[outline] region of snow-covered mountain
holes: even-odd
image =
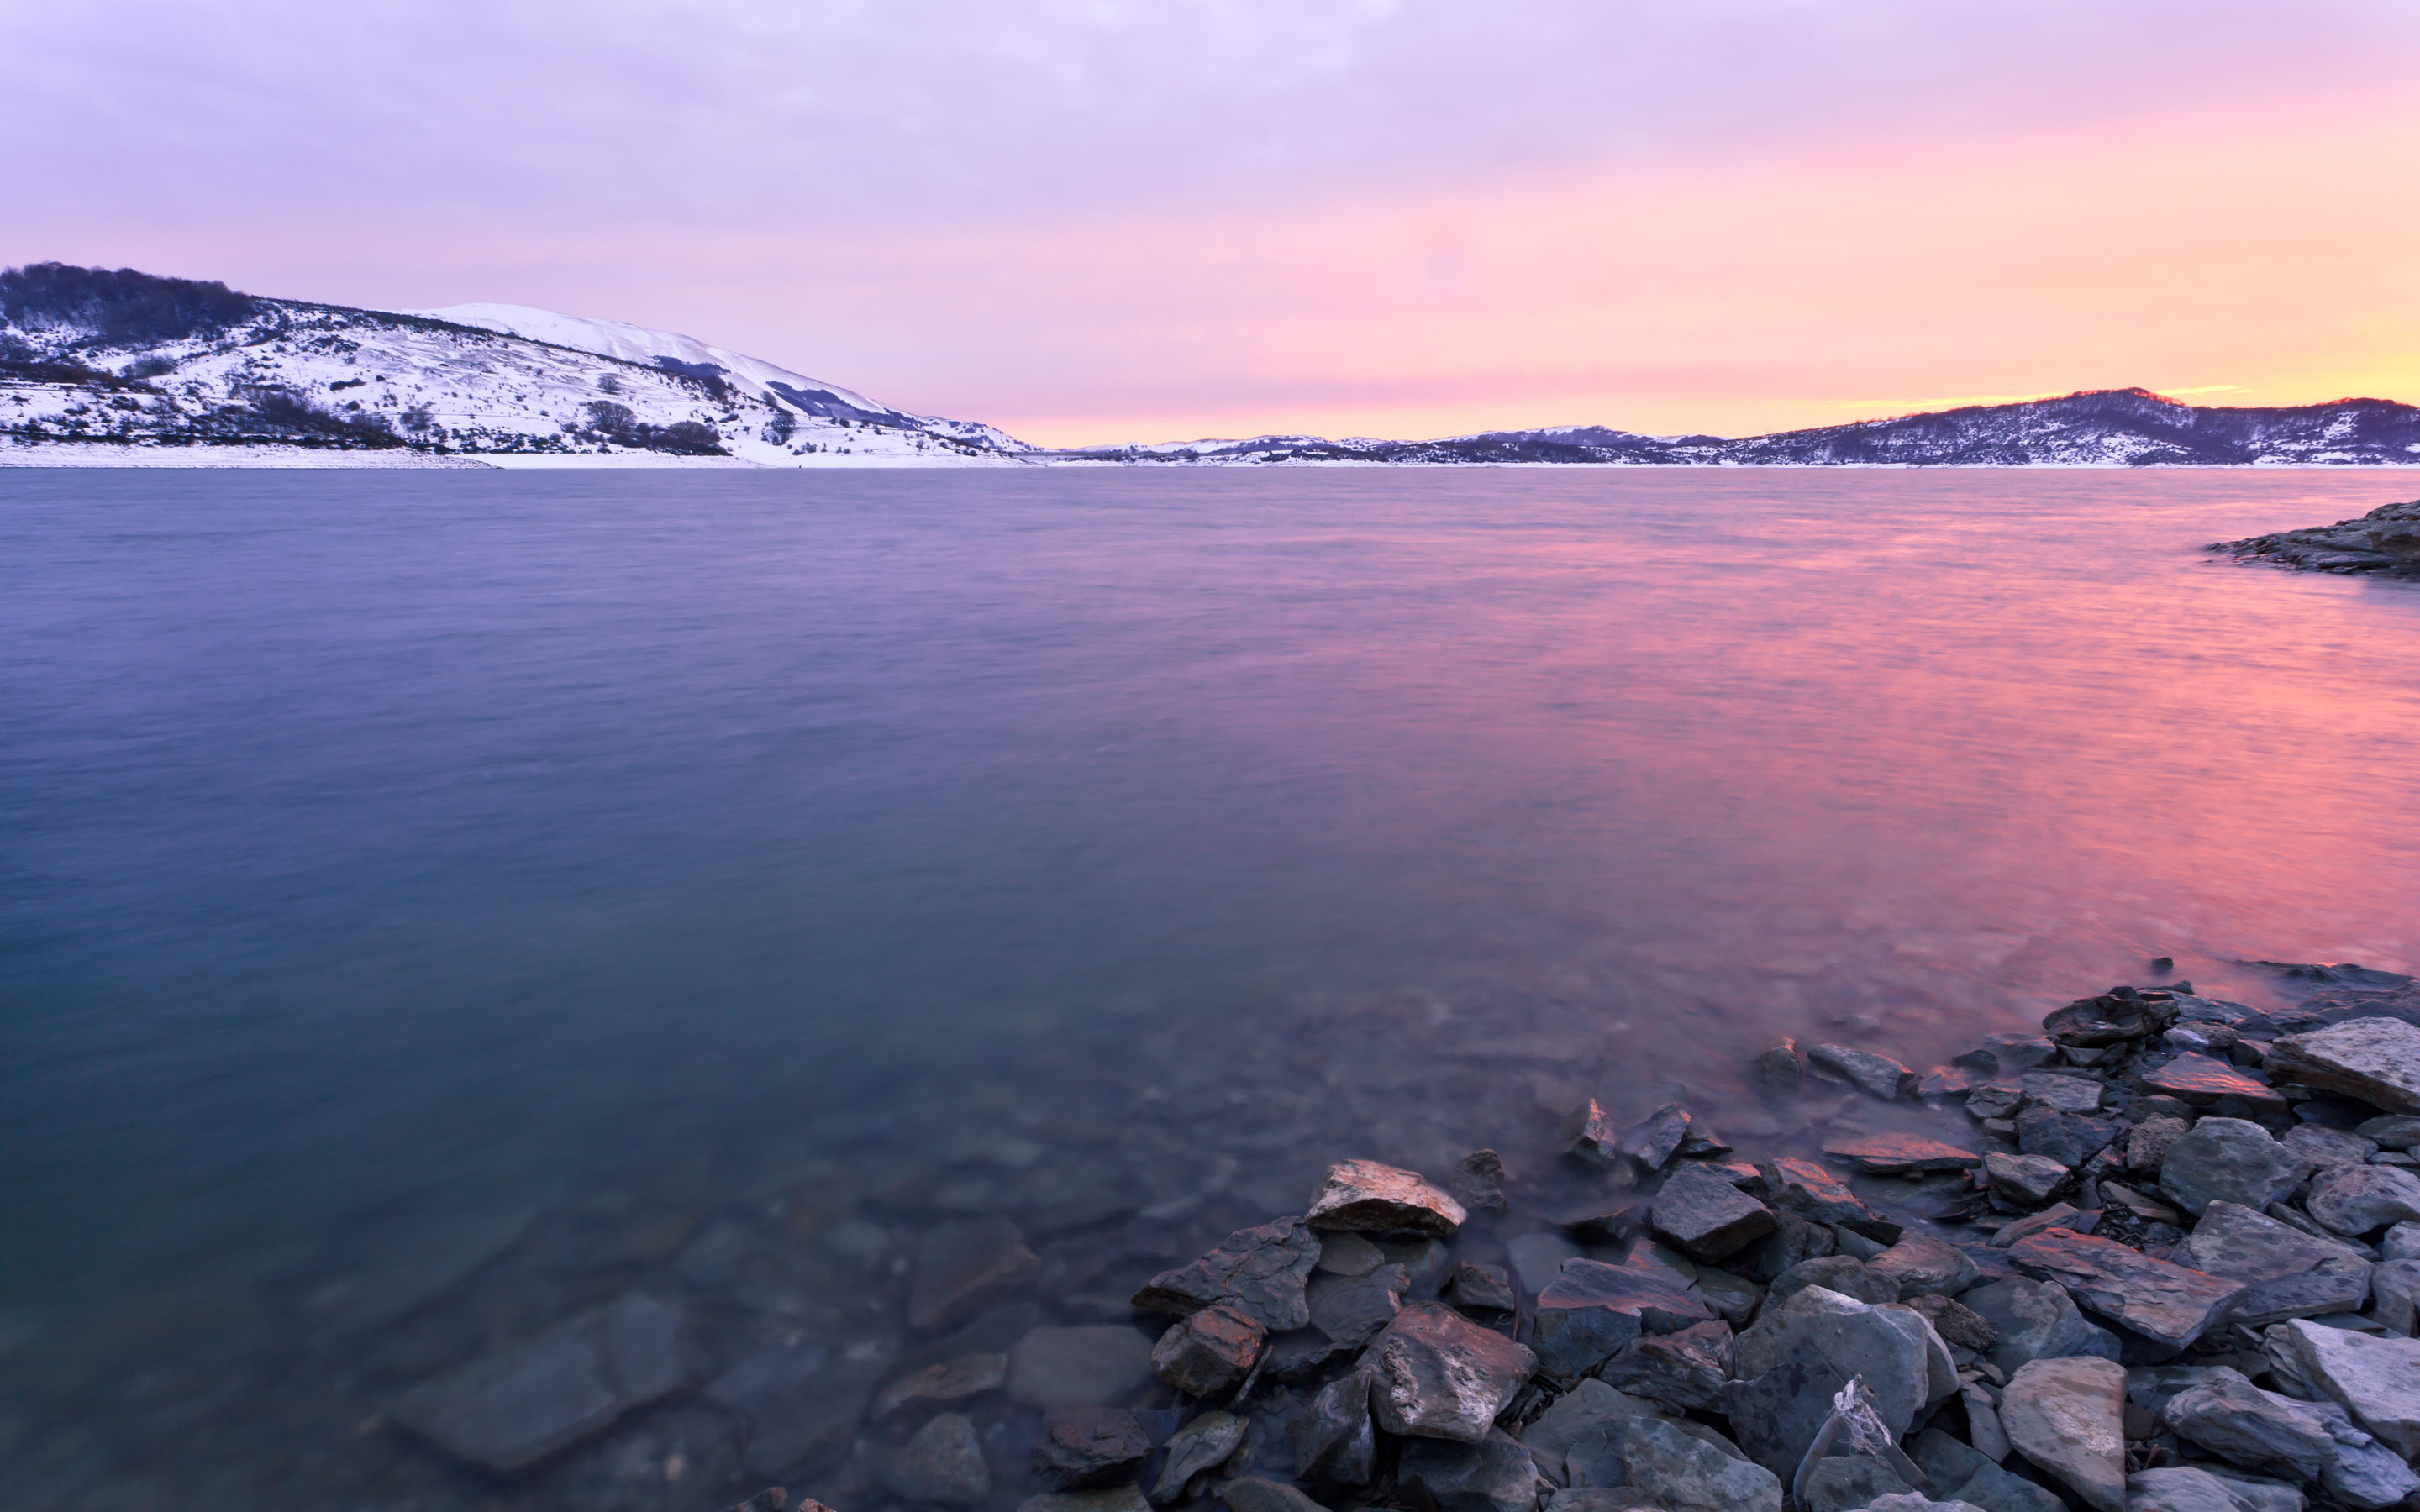
[[[1096,448],[1047,454],[1057,462],[1129,465],[1501,464],[2021,466],[2025,465],[2420,465],[2420,408],[2383,399],[2349,399],[2300,408],[2197,408],[2139,389],[2083,392],[2058,398],[1962,409],[1736,440],[1707,436],[1649,436],[1589,425],[1493,432],[1420,441],[1282,436]]]
[[[509,305],[467,305],[441,312],[386,312],[236,294],[221,285],[50,264],[0,272],[0,430],[20,440],[111,440],[157,445],[275,442],[334,449],[404,447],[519,460],[642,452],[737,458],[765,466],[1015,464],[1031,449],[990,425],[902,412],[845,389],[677,334]]]

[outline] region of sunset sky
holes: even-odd
[[[504,301],[685,332],[921,411],[987,421],[1046,444],[1297,432],[1411,437],[1561,423],[1735,435],[2078,388],[2145,385],[2203,403],[2296,404],[2357,393],[2420,400],[2420,7],[2410,0],[1540,0],[1487,6],[1423,0],[916,0],[768,4],[1,3],[11,85],[0,105],[0,263],[59,259],[222,279],[252,291],[394,309]]]

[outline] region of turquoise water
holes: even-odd
[[[1571,1095],[1678,1081],[1701,1111],[1739,1107],[1739,1065],[1774,1032],[1855,1039],[1921,1064],[2170,955],[2205,988],[2265,992],[2239,956],[2420,967],[2420,841],[2408,822],[2420,702],[2420,588],[2238,568],[2193,549],[2207,541],[2347,517],[2416,489],[2384,472],[1539,471],[490,474],[5,471],[0,489],[0,1443],[39,1446],[37,1505],[277,1489],[274,1504],[476,1504],[422,1449],[358,1425],[442,1354],[365,1357],[351,1330],[435,1316],[497,1265],[530,1277],[517,1319],[585,1296],[596,1232],[661,1212],[675,1227],[817,1180],[815,1241],[876,1247],[946,1214],[1117,1189],[1204,1234],[1289,1210],[1326,1159],[1359,1154],[1437,1169],[1475,1144],[1529,1160]]]

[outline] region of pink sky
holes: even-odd
[[[17,86],[0,107],[17,150],[0,157],[0,263],[60,258],[214,278],[256,291],[391,308],[504,301],[683,331],[923,411],[992,422],[1037,442],[1083,443],[1279,431],[1405,436],[1564,423],[1736,435],[1993,398],[2139,383],[2209,403],[2295,404],[2357,393],[2420,399],[2420,303],[2412,270],[2420,8],[2404,3],[1924,3],[1903,0],[1703,0],[1703,4],[1094,3],[676,6],[327,8],[269,3],[9,8]]]

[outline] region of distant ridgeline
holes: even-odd
[[[901,412],[841,387],[675,333],[509,305],[463,305],[432,312],[384,312],[241,294],[222,284],[48,263],[0,271],[0,435],[20,442],[107,441],[169,445],[272,442],[339,449],[396,447],[489,455],[659,452],[798,467],[832,463],[1154,465],[1650,465],[2186,466],[2420,464],[2420,408],[2383,399],[2350,399],[2296,408],[2200,408],[2132,388],[1732,440],[1702,435],[1655,437],[1594,426],[1496,432],[1421,441],[1288,436],[1055,451],[1036,450],[987,424]]]
[[[50,263],[0,270],[0,435],[23,442],[102,441],[148,445],[283,444],[329,449],[405,448],[487,455],[653,452],[799,466],[837,459],[949,463],[1009,461],[1029,449],[988,425],[903,413],[820,381],[672,334],[499,306],[474,306],[476,320],[256,297],[206,282]],[[517,316],[544,329],[544,335],[513,329]]]

